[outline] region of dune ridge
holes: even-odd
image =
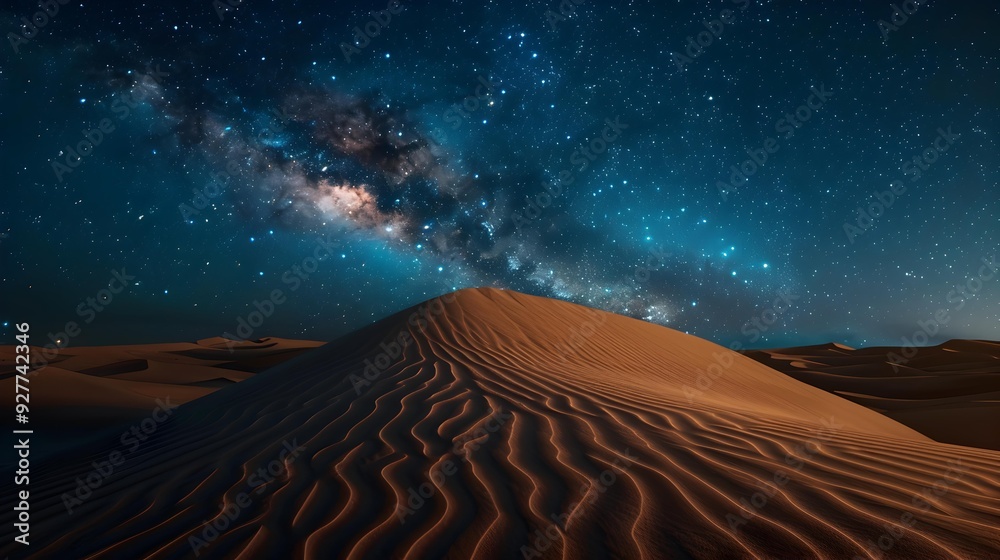
[[[118,443],[92,447],[86,455],[47,465],[33,481],[33,550],[39,557],[192,558],[192,536],[207,541],[198,554],[211,558],[689,558],[995,558],[1000,550],[1000,452],[939,443],[887,417],[796,380],[715,344],[658,326],[557,301],[492,289],[471,289],[408,310],[183,406],[69,517],[62,496]],[[253,489],[252,502],[210,540],[203,528],[224,508],[239,504],[256,469],[279,462],[279,475]],[[430,480],[434,489],[418,508],[411,492]],[[492,418],[505,418],[494,432],[482,429]],[[458,466],[451,475],[434,476],[450,462]],[[302,449],[298,456],[279,459],[290,446]],[[925,510],[913,501],[931,489]],[[888,534],[892,542],[887,552],[875,550]],[[899,524],[908,512],[916,522],[911,528]]]

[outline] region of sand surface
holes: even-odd
[[[46,444],[60,446],[80,437],[81,433],[91,433],[147,417],[161,403],[182,404],[251,377],[257,373],[322,344],[318,342],[271,338],[233,343],[217,337],[196,342],[98,347],[66,347],[45,366],[34,370],[29,375],[31,403],[30,425],[45,434]],[[15,382],[15,346],[0,346],[0,394],[13,395]],[[32,346],[32,355],[41,356],[41,349]]]
[[[858,349],[832,344],[817,346],[746,352],[749,357],[799,380],[875,410],[940,442],[1000,450],[1000,343],[970,340],[951,340],[936,346],[906,349],[882,347]]]
[[[1000,558],[1000,452],[937,442],[914,428],[704,340],[658,326],[565,303],[506,291],[478,289],[398,314],[180,407],[68,516],[63,497],[120,443],[115,438],[39,467],[32,479],[33,550],[39,558],[191,558],[196,545],[201,558],[648,558]],[[10,512],[1,513],[5,533],[10,530]],[[223,530],[204,531],[213,519]]]

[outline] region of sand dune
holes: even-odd
[[[41,430],[48,447],[59,446],[79,438],[84,434],[144,418],[156,407],[156,401],[169,398],[172,404],[182,404],[206,395],[218,389],[246,379],[267,368],[323,344],[315,341],[299,341],[274,338],[233,343],[231,353],[227,340],[218,337],[190,343],[179,343],[94,347],[70,347],[62,350],[47,366],[34,370],[30,376],[31,394],[32,426]],[[0,346],[0,392],[10,395],[14,393],[14,346]],[[39,348],[32,348],[32,355],[41,355]]]
[[[40,558],[192,558],[196,547],[200,558],[699,558],[1000,558],[1000,452],[938,443],[910,427],[706,341],[654,325],[561,302],[505,291],[469,290],[411,309],[180,407],[143,445],[125,454],[124,462],[68,515],[64,504],[82,478],[121,444],[115,439],[42,466],[32,478],[33,551]],[[11,514],[2,512],[3,527],[9,532]]]
[[[828,345],[757,351],[748,351],[746,355],[793,378],[828,391],[882,413],[940,442],[1000,450],[1000,343],[970,340],[952,340],[936,346],[910,349],[878,347],[855,350],[841,345]]]

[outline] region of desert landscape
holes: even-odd
[[[36,392],[35,425],[41,427],[39,441],[45,440],[47,449],[60,449],[82,438],[88,438],[104,429],[142,419],[155,407],[157,401],[180,405],[250,377],[322,343],[269,338],[259,341],[230,341],[217,337],[186,343],[68,348],[60,350],[42,370],[34,369],[29,379]],[[0,389],[13,393],[15,382],[15,346],[0,347]]]
[[[19,0],[0,6],[5,44],[0,50],[0,183],[0,378],[10,442],[0,457],[0,560],[327,560],[1000,560],[1000,110],[1000,2],[800,2],[616,0],[372,2],[206,0],[186,3]]]
[[[791,377],[877,411],[940,442],[996,450],[1000,450],[1000,343],[974,340],[951,340],[934,346],[917,348],[877,347],[854,349],[838,344],[763,351],[748,351],[748,356]]]
[[[327,344],[271,339],[242,343],[232,355],[222,339],[138,347],[71,348],[33,377],[38,433],[78,420],[100,436],[37,460],[32,467],[32,558],[528,558],[985,559],[1000,558],[1000,451],[997,444],[1000,362],[995,341],[953,341],[923,349],[897,372],[886,361],[887,348],[855,350],[837,345],[736,353],[711,342],[649,323],[565,302],[496,289],[465,289],[412,307]],[[156,426],[140,442],[122,443],[130,424],[142,426],[150,417]],[[10,376],[9,348],[4,348],[4,378]],[[10,531],[12,514],[3,512],[4,531]],[[6,543],[0,554],[21,557]]]

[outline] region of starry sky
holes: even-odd
[[[71,2],[33,30],[21,25],[41,8],[29,1],[6,3],[0,14],[6,39],[0,50],[0,152],[4,194],[0,214],[0,333],[12,341],[15,322],[30,321],[37,336],[60,335],[71,320],[81,328],[68,345],[194,340],[229,333],[281,289],[280,301],[251,335],[328,340],[423,300],[463,287],[494,286],[576,302],[679,329],[724,344],[772,347],[836,341],[854,346],[898,344],[943,309],[949,314],[928,338],[933,345],[949,338],[1000,339],[1000,288],[984,263],[994,263],[1000,239],[1000,38],[1000,6],[984,3],[927,2],[909,16],[880,1],[556,1],[327,2],[293,1]]]

